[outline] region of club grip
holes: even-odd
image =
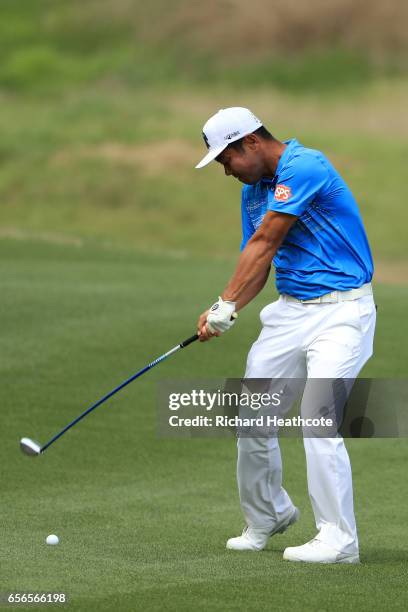
[[[195,334],[192,336],[180,343],[180,347],[183,348],[187,346],[195,341],[199,338],[198,334]]]
[[[184,348],[190,344],[198,340],[199,336],[198,334],[194,334],[194,335],[190,337],[182,342],[181,342],[179,346],[182,348]],[[238,313],[234,312],[231,316],[231,320],[235,319],[238,317]]]

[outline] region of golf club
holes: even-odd
[[[195,334],[182,342],[147,365],[100,399],[81,414],[63,429],[52,438],[43,446],[39,443],[27,437],[22,438],[20,442],[20,447],[23,452],[30,456],[37,456],[41,454],[70,429],[95,409],[115,394],[137,378],[180,349],[184,348],[198,339],[198,334]]]

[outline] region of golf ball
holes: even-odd
[[[57,535],[53,534],[49,534],[46,539],[46,543],[49,545],[56,545],[59,543],[59,539]]]

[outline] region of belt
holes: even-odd
[[[371,283],[367,283],[358,288],[345,291],[333,291],[316,298],[301,300],[287,294],[282,294],[281,297],[286,301],[295,302],[305,304],[330,303],[335,303],[354,300],[364,296],[373,294]]]

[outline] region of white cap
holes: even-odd
[[[213,160],[231,143],[253,132],[263,125],[261,122],[249,109],[241,107],[229,107],[231,108],[221,109],[206,122],[203,128],[203,137],[208,148],[208,153],[196,166],[196,168],[202,168]]]

